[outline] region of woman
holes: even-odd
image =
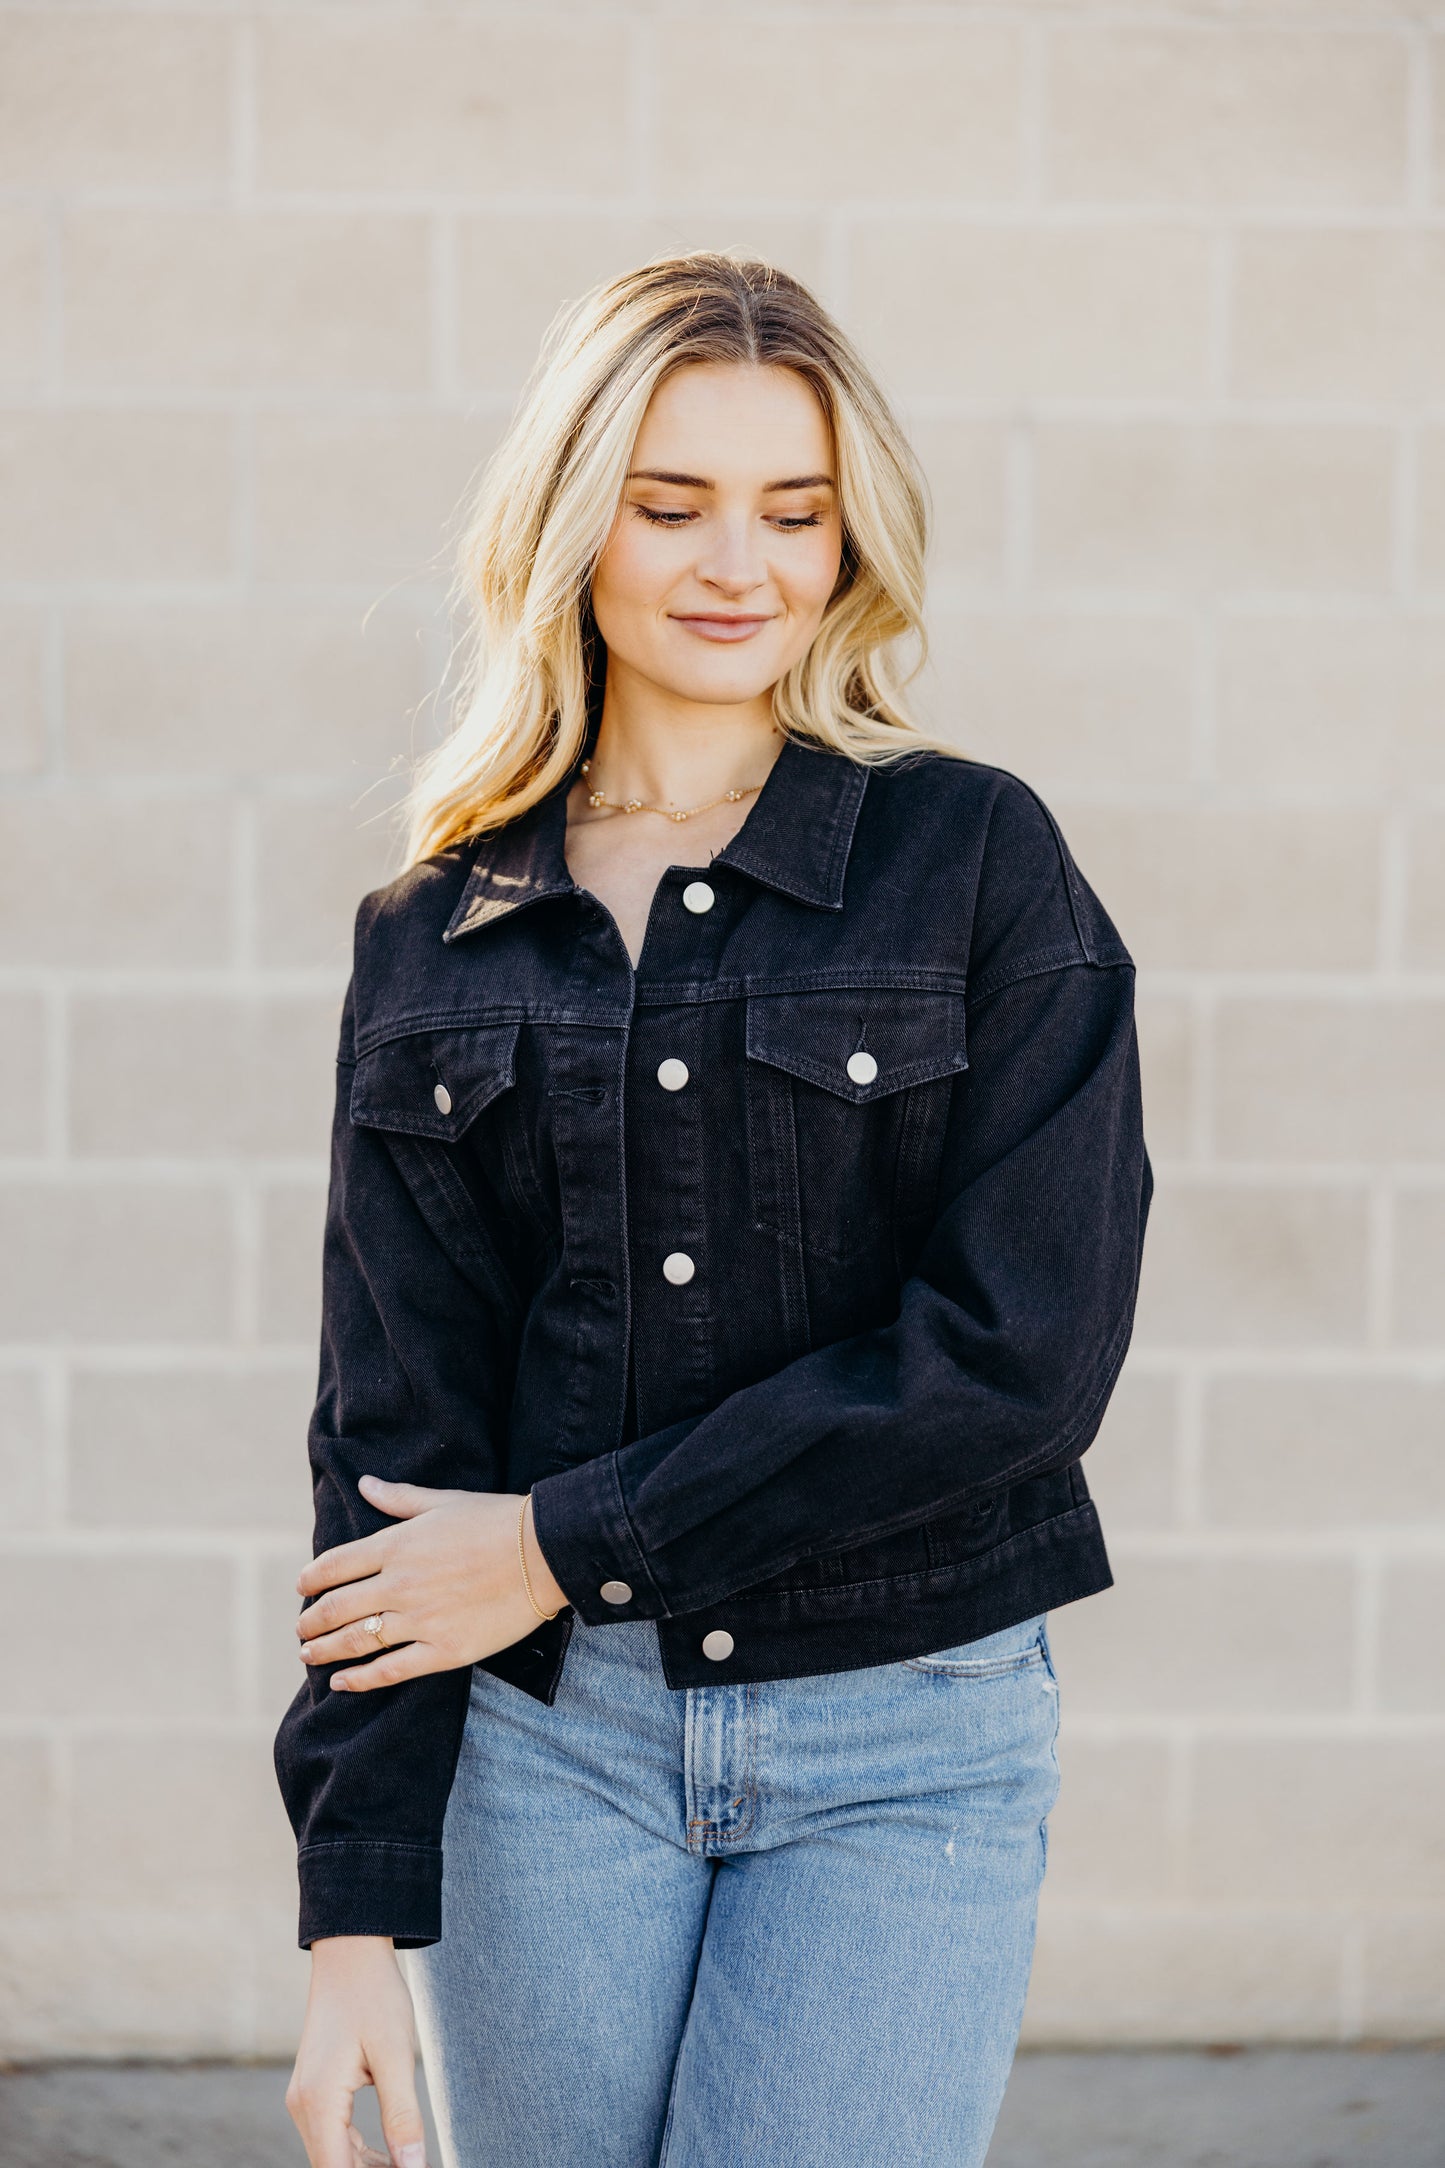
[[[1110,1582],[1080,1466],[1126,1352],[1151,1181],[1140,1129],[1130,958],[1026,786],[922,736],[905,715],[900,644],[920,633],[925,512],[913,459],[862,363],[803,286],[757,262],[701,253],[654,262],[601,288],[561,320],[486,480],[464,560],[479,640],[462,722],[416,783],[409,870],[362,905],[341,1035],[319,1396],[311,1428],[319,1555],[300,1580],[304,1684],[278,1735],[278,1771],[297,1833],[312,1996],[289,2100],[316,2168],[353,2160],[352,2092],[374,2082],[393,2161],[419,2168],[412,2000],[450,2168],[977,2165],[986,2152],[1021,2022],[1055,1770],[1057,1698],[1043,1615]]]

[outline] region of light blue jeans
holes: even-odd
[[[1057,1689],[1042,1617],[981,1640],[919,1659],[794,1680],[669,1690],[650,1621],[575,1627],[553,1707],[478,1669],[447,1821],[442,1940],[404,1956],[447,2168],[976,2168],[983,2162],[1012,2063],[1030,1969],[1049,1811],[1057,1794]]]

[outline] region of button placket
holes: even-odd
[[[665,1256],[662,1266],[663,1275],[672,1286],[687,1285],[695,1275],[695,1262],[686,1252],[679,1250]],[[674,1092],[681,1090],[690,1079],[687,1064],[677,1057],[666,1057],[656,1070],[657,1081],[665,1091]],[[702,910],[710,906],[712,891],[707,889],[708,904],[690,904],[689,908]],[[685,903],[692,892],[691,888],[683,893]],[[705,888],[706,884],[691,884],[697,888]]]
[[[710,1282],[707,1087],[702,1078],[710,1060],[707,1016],[699,1004],[653,1004],[645,982],[635,1021],[628,1105],[629,1205],[627,1238],[634,1269],[635,1302],[631,1318],[638,1388],[637,1419],[645,1430],[664,1418],[658,1410],[701,1405],[714,1390],[715,1330],[706,1296]],[[658,914],[657,970],[686,977],[691,957],[707,952],[722,911],[704,923],[679,910],[674,887],[669,911]],[[669,921],[671,949],[663,948]]]

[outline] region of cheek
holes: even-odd
[[[617,527],[595,566],[592,586],[594,606],[600,625],[603,614],[617,615],[654,606],[672,574],[666,561],[667,551],[658,547],[657,533],[637,522]]]
[[[836,586],[842,560],[840,540],[836,533],[827,532],[816,535],[809,534],[806,539],[796,538],[793,546],[777,565],[775,576],[791,610],[800,617],[820,616]]]

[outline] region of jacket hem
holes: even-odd
[[[1020,1532],[976,1557],[936,1568],[853,1583],[740,1595],[704,1610],[658,1622],[659,1647],[666,1682],[674,1689],[824,1674],[901,1661],[977,1639],[1109,1588],[1114,1580],[1092,1500]],[[733,1636],[733,1653],[719,1662],[702,1654],[703,1637],[720,1629]]]

